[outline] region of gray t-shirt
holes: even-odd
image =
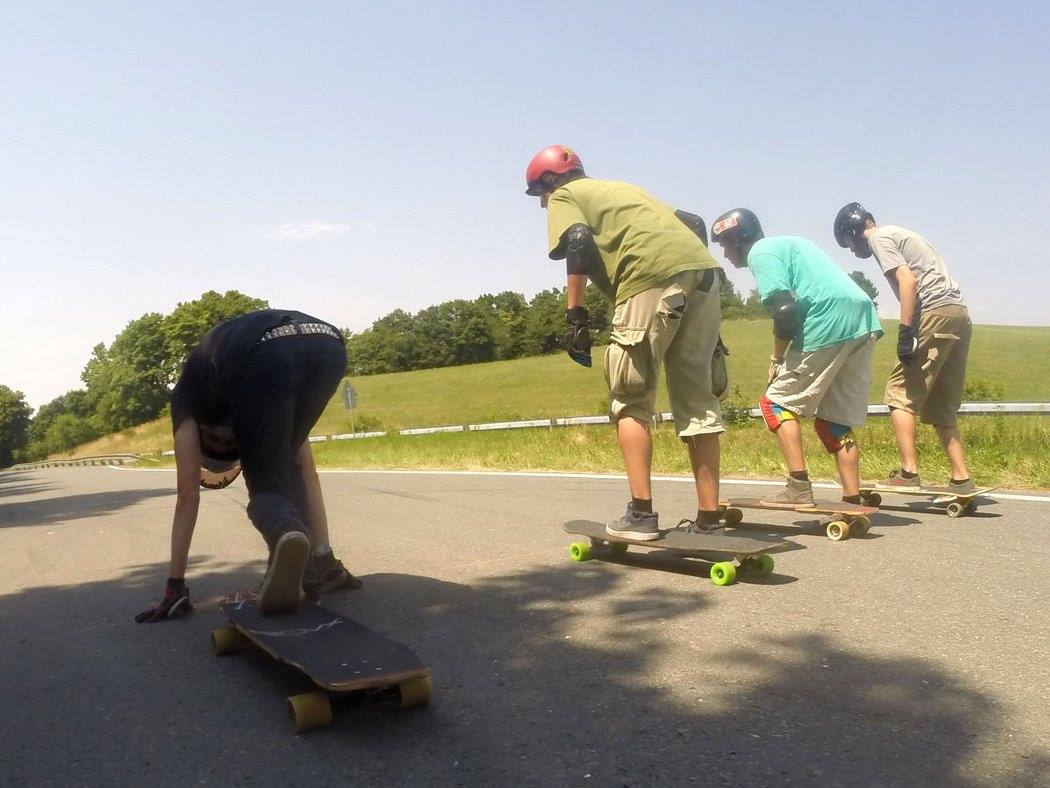
[[[951,275],[941,254],[922,235],[897,226],[883,225],[876,228],[867,239],[884,275],[902,265],[907,265],[917,281],[917,308],[920,313],[940,306],[964,304],[958,283]]]

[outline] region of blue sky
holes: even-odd
[[[110,341],[128,321],[148,311],[165,312],[208,289],[236,289],[358,330],[397,306],[414,310],[438,301],[510,289],[527,293],[564,284],[563,269],[544,258],[545,216],[523,192],[524,165],[536,150],[555,141],[576,148],[591,175],[637,182],[668,202],[707,218],[741,204],[757,211],[768,234],[795,233],[814,239],[848,269],[862,268],[879,283],[873,261],[858,261],[835,245],[830,228],[835,213],[847,200],[861,200],[880,220],[920,230],[945,254],[979,323],[1049,324],[1050,263],[1044,238],[1050,207],[1050,68],[1044,41],[1050,15],[1045,3],[867,3],[447,3],[129,3],[7,4],[0,14],[0,255],[7,317],[0,341],[0,382],[23,391],[36,406],[76,386],[93,344]],[[885,286],[879,310],[891,315],[897,307]],[[745,291],[752,287],[746,271],[732,276]]]

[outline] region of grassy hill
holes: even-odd
[[[353,383],[359,395],[359,410],[355,412],[355,426],[387,429],[605,413],[606,394],[600,349],[596,349],[595,366],[588,370],[574,364],[563,354],[465,366],[354,378]],[[976,326],[971,352],[968,380],[1000,387],[1002,399],[1050,401],[1050,366],[1045,362],[1050,350],[1050,327]],[[741,320],[724,323],[723,335],[730,348],[731,380],[747,403],[755,403],[764,386],[771,345],[771,323],[765,320]],[[77,447],[76,456],[118,451],[150,452],[171,448],[170,422],[162,419]],[[894,361],[896,322],[884,321],[887,335],[878,345],[869,402],[881,402],[882,389]],[[338,393],[315,426],[315,435],[350,432],[350,418]],[[667,410],[666,394],[661,392],[661,409]]]

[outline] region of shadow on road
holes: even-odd
[[[325,603],[414,647],[434,671],[435,704],[425,711],[397,712],[367,705],[341,709],[332,728],[299,737],[290,734],[280,700],[303,683],[295,673],[258,656],[215,657],[210,650],[208,631],[222,622],[215,603],[222,592],[258,582],[262,564],[223,564],[201,558],[188,575],[198,610],[185,620],[136,626],[131,617],[157,595],[167,569],[163,564],[135,566],[115,579],[67,586],[28,588],[0,599],[5,636],[0,641],[0,699],[6,711],[0,771],[16,782],[184,784],[189,781],[278,783],[354,781],[363,784],[567,784],[619,785],[713,782],[947,785],[1034,784],[1049,764],[1045,753],[1012,733],[1005,710],[962,675],[948,673],[931,661],[861,653],[815,625],[805,636],[777,636],[774,622],[753,606],[739,612],[755,626],[733,637],[709,625],[714,596],[665,590],[656,595],[631,586],[636,574],[587,564],[571,568],[540,566],[463,585],[406,574],[370,574],[363,590],[331,595]],[[62,742],[62,758],[49,756],[54,742]]]
[[[18,503],[0,504],[0,527],[48,525],[52,523],[106,515],[149,499],[175,495],[173,486],[166,487],[110,491],[41,499]]]

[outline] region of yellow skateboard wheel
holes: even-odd
[[[221,655],[237,652],[245,647],[246,643],[244,636],[234,627],[228,626],[212,630],[211,634],[213,647],[216,654]]]
[[[846,521],[836,520],[827,525],[826,530],[828,538],[834,541],[842,541],[850,538],[850,526]]]
[[[415,677],[401,682],[398,686],[400,697],[401,708],[409,708],[428,705],[432,697],[432,685],[429,675]]]
[[[286,700],[288,713],[296,733],[308,731],[329,725],[332,721],[331,703],[327,695],[322,692],[316,691],[290,696]]]

